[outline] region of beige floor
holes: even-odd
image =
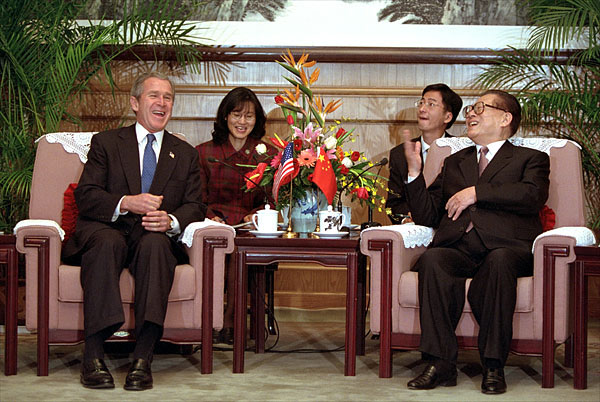
[[[393,379],[378,379],[378,342],[367,338],[367,355],[358,357],[356,377],[345,377],[343,373],[344,351],[314,353],[314,350],[333,349],[344,344],[344,325],[340,322],[280,322],[281,336],[275,350],[312,350],[312,353],[269,353],[258,355],[246,351],[246,373],[232,374],[232,352],[228,350],[215,350],[213,375],[200,375],[199,353],[186,357],[172,353],[156,354],[153,365],[155,389],[137,393],[122,390],[129,362],[126,354],[114,351],[108,355],[107,363],[115,378],[117,388],[113,390],[87,390],[79,384],[81,346],[50,347],[50,376],[36,377],[36,364],[35,337],[31,335],[20,335],[18,358],[18,375],[7,377],[0,375],[0,401],[159,400],[163,401],[204,400],[232,401],[237,400],[368,400],[433,401],[438,400],[469,401],[473,400],[548,401],[600,401],[600,320],[590,324],[588,363],[588,390],[573,390],[573,370],[561,366],[563,347],[558,348],[555,369],[555,389],[541,389],[541,362],[540,358],[513,356],[509,358],[506,374],[509,390],[505,395],[487,396],[479,392],[481,377],[476,352],[461,352],[459,356],[459,374],[457,387],[422,391],[408,391],[405,383],[423,369],[417,352],[394,352]],[[4,349],[0,353],[0,364],[4,367]],[[272,336],[267,342],[267,346],[274,342]]]

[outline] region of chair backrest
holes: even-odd
[[[550,179],[549,198],[545,204],[555,212],[556,218],[555,227],[574,226],[585,226],[585,207],[581,157],[579,146],[572,141],[542,138],[529,139],[517,138],[510,138],[514,145],[527,146],[546,151],[550,157]],[[461,137],[459,138],[445,138],[436,140],[429,150],[423,172],[427,185],[431,184],[440,172],[445,158],[451,154],[463,148],[472,144],[468,139]]]
[[[52,133],[43,136],[39,139],[33,173],[29,209],[29,219],[48,219],[61,223],[63,206],[64,194],[69,184],[78,182],[83,169],[84,163],[81,159],[87,155],[87,146],[76,146],[72,142],[73,136],[91,137],[95,133],[87,132],[79,133]],[[178,133],[172,133],[185,142],[185,136]]]
[[[65,191],[70,183],[78,183],[84,165],[78,154],[67,152],[61,143],[50,143],[44,135],[38,142],[32,180],[29,213],[30,219],[49,219],[60,223],[62,219],[63,199]]]

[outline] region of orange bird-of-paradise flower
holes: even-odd
[[[287,49],[287,56],[283,53],[282,57],[286,62],[288,64],[293,67],[297,69],[303,66],[307,68],[309,68],[315,65],[317,61],[308,61],[309,54],[305,54],[304,51],[297,64],[294,57],[289,49]]]
[[[309,80],[309,84],[311,85],[318,80],[318,78],[320,74],[320,69],[318,68],[316,68],[312,73]]]
[[[305,71],[303,67],[301,67],[300,70],[300,77],[303,84],[303,85],[308,87],[309,86],[309,82]]]
[[[341,106],[342,102],[341,99],[335,100],[330,102],[323,108],[324,103],[322,97],[318,96],[315,96],[314,104],[315,108],[320,114],[324,116],[325,115],[331,113]]]
[[[296,86],[296,90],[293,94],[290,90],[286,89],[284,90],[285,94],[285,95],[282,96],[282,99],[289,104],[295,106],[299,106],[298,101],[300,97],[300,91],[299,86]]]
[[[327,114],[331,113],[341,106],[342,102],[341,99],[337,99],[339,100],[332,101],[328,103],[324,110],[324,113]]]

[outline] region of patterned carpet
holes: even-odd
[[[573,369],[562,367],[563,347],[558,348],[555,369],[555,389],[541,389],[541,359],[532,357],[510,356],[506,370],[508,393],[496,396],[487,396],[480,393],[481,372],[476,351],[462,351],[459,356],[459,374],[457,387],[449,388],[442,387],[428,391],[409,391],[405,384],[424,368],[418,352],[394,352],[393,379],[378,379],[378,341],[367,338],[367,354],[357,358],[357,377],[344,377],[344,351],[325,351],[344,346],[344,324],[339,322],[280,322],[281,336],[274,350],[279,352],[295,350],[292,354],[271,352],[259,355],[246,351],[245,374],[232,374],[232,352],[226,348],[215,348],[213,375],[200,375],[200,352],[185,357],[177,353],[177,349],[167,347],[155,355],[153,366],[154,389],[137,393],[122,390],[129,363],[127,350],[111,348],[107,356],[107,363],[115,378],[116,390],[87,390],[78,383],[82,345],[50,347],[50,376],[36,377],[36,357],[35,336],[28,334],[19,336],[18,375],[8,377],[0,376],[0,401],[159,400],[216,400],[223,401],[256,400],[340,400],[465,401],[486,399],[520,401],[600,401],[600,320],[590,322],[588,360],[588,390],[573,390]],[[4,349],[0,353],[0,364],[4,367]],[[267,339],[267,346],[274,344],[274,336]]]

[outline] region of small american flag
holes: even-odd
[[[280,166],[275,175],[273,185],[273,197],[277,203],[278,198],[278,194],[280,186],[284,185],[290,182],[294,173],[293,142],[289,142],[285,149],[284,149],[280,163]]]

